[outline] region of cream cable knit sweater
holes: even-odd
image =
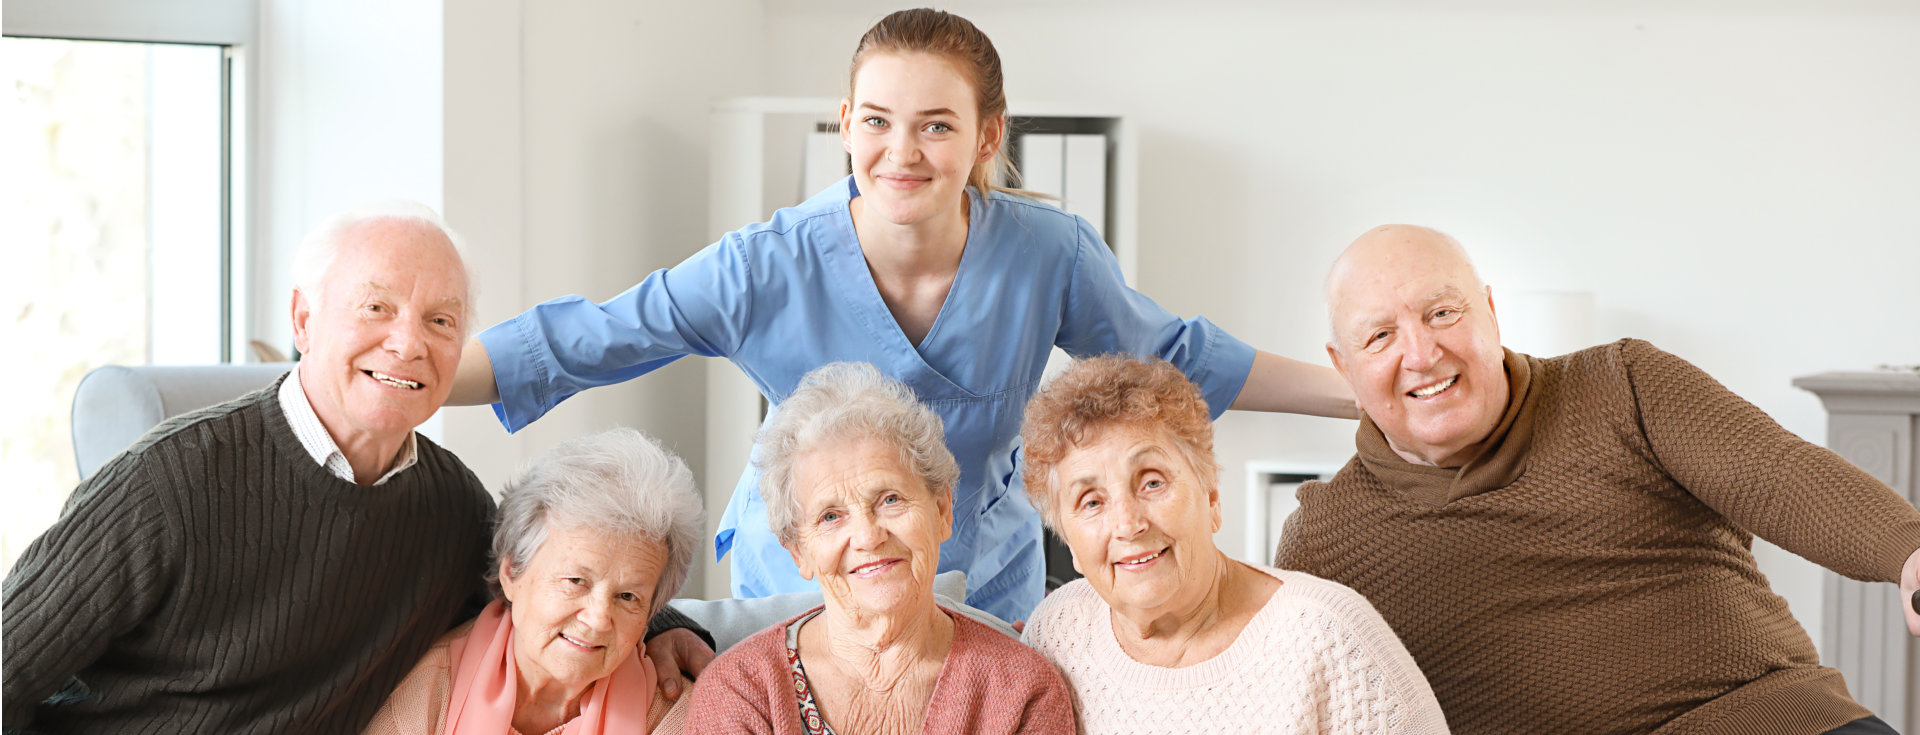
[[[1362,734],[1447,733],[1443,715],[1426,680],[1398,638],[1364,597],[1341,585],[1298,572],[1255,567],[1283,582],[1265,607],[1252,618],[1229,648],[1214,658],[1186,668],[1165,668],[1138,663],[1122,651],[1114,635],[1110,608],[1083,579],[1049,594],[1028,622],[1023,640],[1061,668],[1075,694],[1084,733],[1149,733],[1169,735],[1236,732]]]

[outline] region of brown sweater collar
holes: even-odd
[[[1356,437],[1358,456],[1365,467],[1391,489],[1434,509],[1461,498],[1510,485],[1524,473],[1533,435],[1533,418],[1538,401],[1532,388],[1533,358],[1505,349],[1505,367],[1509,381],[1509,402],[1499,423],[1485,442],[1481,453],[1460,467],[1442,468],[1415,464],[1404,459],[1394,452],[1377,426],[1363,413]]]

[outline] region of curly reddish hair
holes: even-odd
[[[1108,355],[1081,361],[1050,382],[1027,405],[1021,433],[1023,441],[1023,476],[1028,498],[1049,528],[1057,528],[1058,517],[1051,480],[1056,465],[1072,450],[1098,440],[1106,430],[1117,426],[1156,427],[1166,430],[1208,489],[1217,486],[1218,468],[1213,452],[1213,433],[1208,404],[1197,386],[1173,365],[1157,358],[1146,360],[1124,355]]]

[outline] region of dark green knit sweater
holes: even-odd
[[[176,733],[357,733],[432,642],[455,623],[462,606],[482,594],[493,504],[481,482],[450,453],[421,437],[418,463],[375,488],[338,480],[301,447],[278,403],[276,386],[162,424],[76,489],[57,523],[28,548],[4,583],[4,725],[53,732]],[[63,707],[37,705],[76,674],[92,696]]]

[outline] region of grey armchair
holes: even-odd
[[[269,385],[296,365],[285,361],[281,363],[184,366],[105,366],[89,372],[82,380],[75,393],[71,419],[74,449],[80,479],[84,481],[97,469],[166,418],[230,400]]]

